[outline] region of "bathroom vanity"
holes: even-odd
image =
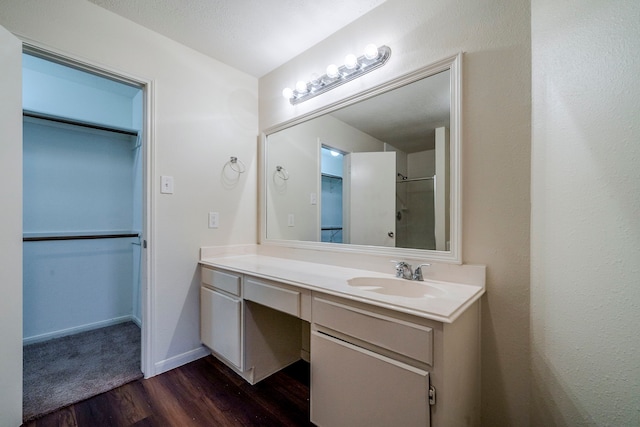
[[[461,169],[462,56],[461,52],[313,111],[291,111],[283,114],[284,121],[262,130],[260,187],[260,239],[249,251],[201,248],[201,339],[214,354],[252,384],[302,358],[311,363],[311,421],[319,426],[479,426],[480,298],[484,292],[485,267],[464,265],[462,260]],[[431,262],[423,281],[395,277],[391,259],[415,265]],[[341,164],[326,160],[325,151],[342,158]],[[407,267],[404,277],[413,278]]]
[[[214,354],[252,385],[303,357],[311,363],[311,421],[319,426],[365,425],[446,426],[479,424],[479,299],[484,292],[484,267],[478,267],[478,279],[466,284],[426,279],[422,282],[405,280],[386,273],[259,254],[209,255],[203,248],[201,259],[201,340]]]

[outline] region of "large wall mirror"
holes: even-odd
[[[261,244],[383,254],[391,256],[461,262],[460,243],[461,222],[460,205],[460,157],[461,53],[342,101],[266,131],[263,139],[262,156],[261,215]]]

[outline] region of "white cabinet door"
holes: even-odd
[[[394,247],[396,218],[395,214],[396,192],[396,152],[367,152],[365,153],[352,153],[344,157],[343,210],[343,237],[346,243],[362,245],[387,246]]]
[[[211,289],[205,287],[201,287],[201,341],[218,355],[222,357],[238,368],[242,370],[242,326],[241,317],[242,303],[239,298],[233,298]]]
[[[428,400],[429,374],[424,371],[313,330],[311,340],[311,421],[319,427],[346,426],[417,426],[424,427],[430,425],[430,412]]]

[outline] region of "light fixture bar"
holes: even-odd
[[[283,92],[291,104],[295,105],[312,98],[359,77],[384,65],[391,55],[391,49],[387,46],[382,46],[377,48],[377,56],[370,58],[371,54],[370,52],[371,46],[367,46],[365,54],[357,58],[354,64],[353,60],[355,57],[351,55],[346,58],[345,65],[338,67],[331,65],[327,68],[327,73],[319,77],[313,77],[310,81],[306,82],[301,81],[296,84],[296,88],[293,90],[287,88]]]

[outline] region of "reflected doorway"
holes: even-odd
[[[323,145],[321,148],[321,241],[331,243],[343,243],[343,178],[344,154],[338,150],[329,146]]]

